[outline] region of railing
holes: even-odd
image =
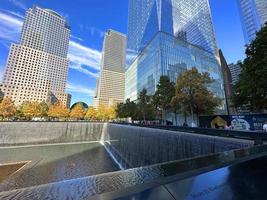
[[[263,144],[264,141],[267,141],[267,133],[266,133],[262,131],[246,131],[228,130],[222,129],[202,128],[197,128],[187,127],[173,126],[153,125],[140,124],[130,123],[121,123],[121,124],[134,126],[150,128],[161,129],[175,131],[192,133],[197,134],[208,135],[212,136],[227,137],[242,139],[254,140],[255,141],[255,145],[258,145]]]

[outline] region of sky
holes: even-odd
[[[11,43],[18,43],[23,22],[26,10],[34,5],[44,8],[49,8],[59,13],[67,19],[71,27],[71,36],[68,57],[70,61],[66,91],[72,95],[72,104],[78,101],[82,101],[91,106],[96,85],[96,80],[99,75],[102,46],[105,32],[109,29],[113,29],[120,32],[127,34],[128,6],[128,0],[44,0],[0,0],[0,80],[2,79],[4,67],[7,59],[9,50]],[[236,62],[244,58],[245,45],[236,3],[236,0],[210,0],[213,23],[216,35],[217,45],[223,51],[228,63]]]

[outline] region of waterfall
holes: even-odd
[[[107,146],[107,142],[110,146],[111,145],[107,139],[109,138],[107,138],[108,136],[108,123],[104,123],[103,126],[101,135],[100,139],[100,143],[105,149],[109,155],[112,159],[117,165],[121,170],[125,170],[126,168],[125,169],[122,165],[116,158]]]

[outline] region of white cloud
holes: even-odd
[[[8,1],[17,7],[22,9],[25,10],[27,9],[27,7],[25,3],[21,0],[8,0]]]
[[[85,74],[94,78],[98,78],[99,77],[99,73],[95,73],[90,71],[91,70],[86,69],[86,66],[78,65],[74,63],[70,63],[69,68],[73,69]]]
[[[76,66],[85,66],[90,67],[96,70],[99,70],[100,68],[101,52],[88,47],[82,45],[76,42],[71,40],[70,43],[69,48],[69,52],[68,57],[70,60],[72,64],[73,62]]]
[[[105,32],[95,27],[92,27],[86,26],[82,24],[79,25],[79,26],[82,31],[84,31],[89,32],[91,36],[93,36],[97,35],[101,38],[103,38],[105,34]]]
[[[24,19],[24,15],[21,14],[21,13],[8,10],[0,9],[0,12],[2,12],[6,13],[10,15],[12,15],[16,17],[21,18],[23,20]]]
[[[103,38],[101,37],[104,37],[105,33],[105,32],[102,31],[94,27],[87,27],[87,28],[90,32],[93,37],[96,33],[99,37]]]
[[[3,69],[0,69],[0,82],[2,82],[3,78]]]
[[[74,39],[81,41],[85,41],[81,38],[73,35],[69,36],[73,39]]]
[[[66,91],[67,90],[69,92],[73,93],[77,93],[84,94],[90,97],[93,97],[95,93],[94,89],[93,89],[79,85],[71,83],[67,83]]]
[[[18,40],[21,29],[23,24],[23,20],[22,19],[17,17],[14,15],[5,13],[0,11],[0,39],[11,41],[13,42]]]
[[[71,63],[70,68],[74,69],[80,72],[95,78],[98,77],[98,73],[92,72],[88,69],[94,69],[94,71],[99,71],[100,68],[101,52],[97,50],[87,47],[73,40],[70,40],[68,58],[70,59]],[[19,40],[19,37],[23,23],[23,18],[16,13],[11,12],[13,11],[8,11],[4,12],[0,11],[0,37],[3,41],[16,42]],[[72,37],[77,39],[77,37],[73,36]],[[82,41],[81,37],[79,40]]]

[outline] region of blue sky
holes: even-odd
[[[8,54],[9,48],[12,42],[18,42],[23,19],[25,15],[25,11],[33,5],[37,5],[44,8],[48,8],[57,11],[69,21],[72,30],[68,57],[71,62],[69,69],[69,73],[67,87],[67,92],[72,94],[72,103],[79,101],[83,101],[92,105],[92,100],[99,71],[102,45],[105,31],[110,28],[127,34],[127,24],[128,0],[74,0],[76,1],[67,0],[1,0],[0,9],[0,79],[1,79]],[[222,49],[228,62],[234,62],[244,58],[244,41],[236,3],[236,0],[210,0],[211,9],[212,13],[218,47]]]

